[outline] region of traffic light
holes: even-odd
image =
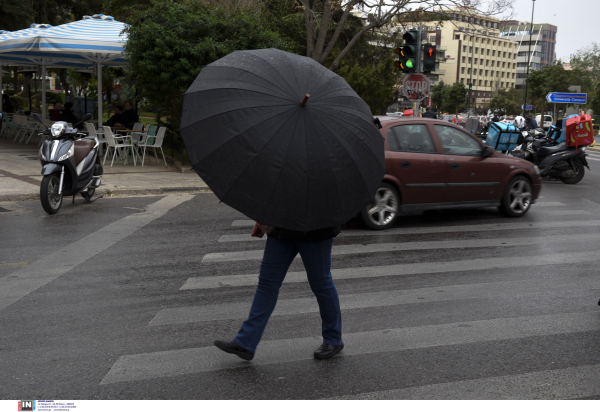
[[[404,73],[411,73],[417,71],[420,51],[419,44],[419,32],[416,30],[411,30],[403,34],[404,46],[401,48],[397,48],[396,53],[400,55],[400,59],[395,65]]]
[[[423,46],[423,73],[429,73],[435,71],[436,59],[436,46],[428,43]]]
[[[470,82],[469,84],[468,87],[469,85],[469,90],[472,90],[472,85]]]

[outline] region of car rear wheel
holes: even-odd
[[[502,200],[501,211],[506,215],[512,217],[520,217],[526,214],[531,205],[532,199],[532,187],[530,182],[525,176],[517,176],[512,179],[506,187]]]
[[[387,183],[382,183],[377,191],[373,200],[361,213],[361,217],[364,222],[370,229],[377,230],[387,229],[393,226],[398,217],[400,205],[400,197],[397,190],[391,185]]]

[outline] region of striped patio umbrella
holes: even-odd
[[[102,88],[102,66],[125,66],[126,62],[123,51],[127,40],[126,35],[121,32],[126,27],[124,23],[116,21],[113,17],[100,14],[85,16],[82,20],[64,24],[59,26],[41,25],[34,25],[29,29],[0,34],[0,65],[11,62],[11,59],[17,59],[20,66],[22,61],[30,62],[27,64],[41,66],[42,78],[45,78],[46,67],[89,68],[97,67],[98,89]],[[99,92],[98,101],[98,123],[100,128],[102,122],[102,96]],[[45,114],[45,82],[43,82],[42,97],[42,109]]]

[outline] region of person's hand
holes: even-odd
[[[259,228],[264,232],[267,234],[268,234],[272,231],[274,227],[265,225],[259,224]]]

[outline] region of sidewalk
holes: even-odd
[[[129,165],[123,165],[123,161],[115,161],[112,168],[108,159],[104,165],[104,173],[101,186],[96,190],[96,194],[108,196],[157,194],[209,190],[207,186],[194,171],[185,169],[183,173],[168,160],[169,168],[165,166],[159,151],[160,162],[157,166],[153,153],[148,158],[148,152],[143,168],[139,161],[137,166],[133,166],[131,159]],[[0,201],[13,201],[39,199],[40,183],[42,179],[41,166],[38,155],[38,147],[32,143],[28,145],[15,143],[5,139],[0,139]]]

